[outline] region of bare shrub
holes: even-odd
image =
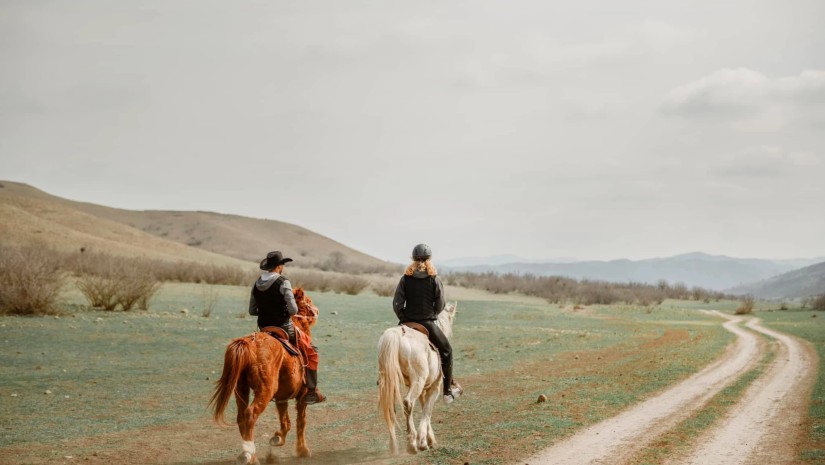
[[[152,269],[152,262],[140,259],[128,261],[121,260],[117,261],[100,260],[96,267],[84,269],[88,274],[78,278],[77,285],[81,292],[85,296],[91,307],[101,308],[107,311],[113,311],[119,305],[124,311],[128,311],[137,306],[142,309],[147,309],[149,300],[156,294],[160,287],[160,283],[155,276]]]
[[[754,306],[754,299],[751,295],[747,295],[742,297],[740,305],[735,311],[735,314],[739,315],[748,314],[752,313]]]
[[[825,294],[823,294],[813,298],[811,305],[812,310],[825,311]]]
[[[56,311],[56,304],[66,280],[65,275],[55,261],[55,253],[49,248],[32,246],[26,247],[16,247],[0,246],[0,313],[9,313],[27,315],[49,314]]]
[[[117,305],[117,281],[110,277],[94,275],[87,275],[77,279],[77,287],[88,301],[90,306],[94,308],[101,308],[108,311],[113,311]]]
[[[684,284],[678,283],[672,286],[662,279],[655,285],[633,282],[621,283],[587,280],[578,281],[567,277],[508,274],[456,272],[446,274],[443,278],[446,284],[481,289],[500,294],[514,292],[541,297],[554,304],[569,302],[580,304],[610,304],[620,302],[647,305],[661,304],[666,298],[683,299],[691,297],[712,298],[718,299],[730,297],[722,293],[696,288],[691,292]]]
[[[369,281],[364,278],[356,276],[346,276],[346,275],[336,279],[333,283],[333,290],[337,293],[344,293],[348,295],[356,295],[369,286]]]
[[[314,271],[305,271],[293,270],[289,272],[289,278],[294,287],[301,287],[307,290],[312,291],[325,292],[330,290],[332,284],[330,279],[325,274]]]
[[[397,283],[390,281],[385,281],[381,282],[376,282],[371,285],[372,289],[378,296],[385,297],[393,297],[397,286]]]
[[[202,316],[205,318],[209,318],[211,315],[216,305],[218,297],[218,291],[213,287],[209,285],[202,285],[201,290]]]

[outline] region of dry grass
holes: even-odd
[[[0,313],[7,313],[27,315],[49,314],[56,311],[55,306],[60,296],[60,292],[66,281],[65,275],[57,265],[54,252],[46,247],[33,246],[20,248],[0,246]]]

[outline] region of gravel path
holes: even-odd
[[[709,399],[741,376],[763,357],[767,346],[762,338],[740,326],[744,319],[715,312],[711,313],[729,320],[722,325],[738,337],[722,357],[698,373],[659,394],[611,418],[589,427],[570,437],[519,463],[533,465],[614,464],[630,463],[634,455],[643,449],[655,439],[704,406]],[[787,396],[814,368],[811,352],[793,338],[761,327],[755,319],[748,319],[747,327],[778,339],[783,348],[778,357],[784,363],[775,363],[755,384],[766,388],[768,394],[754,396],[756,400],[750,400],[751,389],[743,400],[748,406],[737,407],[736,412],[743,412],[723,422],[718,431],[708,436],[715,438],[678,465],[696,464],[729,463],[746,464],[779,463],[770,458],[765,461],[764,451],[774,448],[777,436],[766,433],[794,434],[795,428],[788,428],[789,424],[777,425],[770,421],[781,408],[781,400],[802,396]],[[796,413],[790,423],[800,424],[799,415],[804,415],[804,406],[795,405]],[[757,447],[756,438],[774,437],[774,444]],[[710,461],[720,456],[730,457],[732,461]],[[750,423],[748,429],[739,432],[742,423]],[[731,442],[743,445],[731,450]],[[763,458],[752,458],[761,454]]]
[[[794,440],[797,427],[804,421],[806,392],[810,384],[807,378],[815,369],[815,356],[805,344],[790,336],[762,327],[756,319],[748,321],[747,327],[774,338],[779,344],[779,353],[769,370],[748,389],[736,408],[721,424],[707,432],[697,443],[695,450],[686,458],[673,462],[680,465],[790,464],[795,458]]]

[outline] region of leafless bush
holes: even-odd
[[[739,315],[748,314],[752,313],[754,306],[754,299],[751,295],[747,295],[742,297],[740,305],[735,311],[735,314]]]
[[[390,281],[384,281],[380,282],[374,282],[371,286],[373,290],[378,296],[385,297],[393,297],[397,286],[397,283]]]
[[[721,293],[695,288],[690,293],[684,284],[678,283],[672,286],[662,279],[655,285],[634,282],[621,283],[587,280],[580,281],[564,277],[509,274],[459,272],[446,274],[443,278],[446,284],[481,289],[496,293],[505,293],[514,292],[541,297],[552,303],[559,303],[571,302],[577,304],[609,304],[621,302],[645,305],[661,304],[666,298],[686,299],[692,296],[718,299],[728,297]]]
[[[154,275],[152,262],[140,259],[126,261],[122,259],[118,261],[98,260],[95,268],[85,268],[86,274],[77,279],[77,285],[81,292],[85,296],[91,307],[112,311],[119,305],[124,311],[128,311],[137,306],[142,309],[147,309],[149,300],[156,294],[160,287],[160,283]]]
[[[208,318],[210,317],[212,313],[217,302],[218,296],[217,290],[213,287],[207,285],[203,285],[201,289],[202,315],[203,317]]]
[[[55,253],[48,248],[32,246],[28,247],[16,247],[0,246],[0,313],[8,313],[29,315],[46,314],[56,312],[55,306],[65,282],[65,276],[55,261]]]
[[[325,292],[330,290],[332,283],[330,278],[326,275],[316,271],[292,270],[287,272],[289,278],[294,288],[297,287],[301,287],[309,291]]]
[[[367,279],[357,276],[344,275],[334,281],[332,285],[333,289],[336,293],[344,293],[348,295],[356,295],[369,286],[369,282]]]
[[[825,294],[824,294],[817,296],[812,299],[811,307],[813,310],[824,311],[825,311]]]
[[[92,308],[101,308],[108,311],[113,311],[117,305],[117,281],[110,277],[94,275],[85,275],[77,280],[77,287],[86,298]]]
[[[402,266],[386,262],[382,263],[364,264],[347,260],[343,253],[339,251],[334,251],[325,259],[314,264],[314,267],[324,271],[331,271],[354,274],[379,274],[389,276],[393,276],[397,275],[403,270]]]

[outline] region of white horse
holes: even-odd
[[[389,448],[394,455],[398,452],[396,441],[395,425],[396,421],[396,404],[401,402],[407,425],[407,451],[412,454],[435,447],[436,442],[431,423],[431,418],[434,405],[442,393],[443,379],[439,352],[430,346],[427,336],[408,327],[396,326],[385,331],[378,342],[379,394],[379,409],[382,413],[389,429],[390,437]],[[445,310],[439,314],[437,324],[448,339],[452,337],[452,327],[456,312],[457,303],[447,304]],[[422,405],[422,415],[418,430],[414,427],[413,410],[416,400]],[[402,402],[401,385],[406,385],[409,389]]]

